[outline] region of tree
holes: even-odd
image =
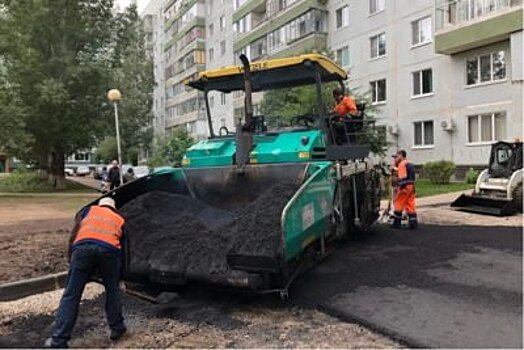
[[[32,138],[30,157],[46,169],[50,183],[57,188],[64,188],[64,156],[76,150],[93,145],[105,132],[110,118],[110,110],[106,104],[104,92],[109,88],[111,75],[111,39],[107,30],[113,26],[112,0],[82,0],[78,1],[56,0],[18,0],[4,2],[4,14],[0,19],[0,49],[8,66],[7,79],[18,87],[17,96],[25,110],[22,120],[26,131]]]
[[[117,14],[115,34],[116,44],[114,54],[113,85],[122,90],[123,98],[119,105],[121,140],[125,160],[130,163],[135,163],[139,149],[149,148],[153,138],[153,133],[151,124],[153,99],[152,95],[154,84],[153,64],[145,49],[145,35],[143,31],[143,23],[139,16],[135,5],[131,5],[125,12]]]
[[[24,120],[26,111],[20,99],[15,85],[8,83],[5,75],[5,71],[0,66],[0,150],[6,151],[10,154],[23,154],[30,144],[31,140],[30,136],[25,132],[25,125]]]
[[[154,150],[154,154],[150,161],[150,165],[155,166],[168,165],[175,166],[179,166],[184,155],[187,150],[194,142],[194,141],[188,134],[186,130],[179,128],[171,135],[162,138],[158,138],[156,146]]]
[[[113,14],[113,0],[22,0],[12,1],[0,0],[0,52],[7,67],[5,79],[18,89],[11,91],[17,95],[11,98],[4,89],[0,89],[1,99],[12,99],[17,112],[15,119],[31,140],[23,157],[46,169],[50,183],[57,188],[64,188],[64,156],[77,150],[93,147],[108,135],[115,135],[112,110],[106,100],[106,92],[113,87],[117,87],[123,91],[123,99],[120,105],[122,136],[129,146],[128,153],[136,153],[136,148],[150,143],[152,133],[148,130],[151,118],[151,93],[153,88],[152,65],[145,53],[141,24],[134,5],[122,14]]]

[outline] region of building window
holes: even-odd
[[[497,52],[483,55],[471,58],[466,61],[466,74],[467,76],[466,81],[467,85],[473,85],[507,79],[506,78],[506,66],[505,51],[499,51]]]
[[[209,35],[213,35],[214,33],[214,25],[212,22],[210,25],[209,23],[208,29]]]
[[[379,80],[370,82],[370,85],[372,93],[372,103],[375,104],[380,103],[384,103],[386,100],[386,79],[383,79]]]
[[[220,44],[220,48],[221,56],[223,56],[225,54],[226,50],[226,43],[225,41],[221,41]]]
[[[414,122],[414,147],[434,146],[434,126],[433,121],[425,121],[421,122]]]
[[[431,15],[422,19],[420,19],[411,23],[412,27],[412,46],[420,45],[425,43],[432,42],[432,22]]]
[[[208,61],[213,61],[214,59],[214,48],[210,48],[208,51]]]
[[[370,38],[370,56],[371,58],[375,58],[385,56],[386,52],[386,34],[382,33],[377,35]]]
[[[342,48],[337,50],[336,55],[337,61],[340,66],[345,67],[350,65],[350,57],[349,50],[348,46],[346,46]]]
[[[220,18],[220,30],[224,30],[226,26],[225,18],[226,17],[222,16]]]
[[[214,98],[212,95],[209,99],[209,107],[212,108],[214,107]]]
[[[432,80],[432,69],[427,69],[419,71],[413,73],[413,96],[421,96],[433,93]]]
[[[385,9],[385,0],[369,0],[369,13],[372,14],[382,11]]]
[[[337,29],[348,26],[349,24],[349,6],[345,6],[336,10],[336,25]]]
[[[225,105],[226,103],[226,95],[225,93],[221,93],[221,105]]]
[[[186,124],[186,127],[187,133],[192,134],[196,132],[196,122],[190,122]]]
[[[468,116],[468,143],[472,144],[481,143],[490,143],[504,139],[506,135],[506,112],[499,112],[497,113],[489,113],[485,114]]]

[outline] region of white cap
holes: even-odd
[[[108,206],[114,209],[116,209],[116,205],[114,199],[113,199],[109,197],[103,197],[105,198],[101,198],[98,203],[99,206]]]

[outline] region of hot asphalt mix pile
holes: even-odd
[[[200,200],[185,196],[159,191],[148,192],[123,206],[120,211],[126,219],[126,231],[130,260],[129,270],[134,274],[148,275],[152,272],[162,272],[220,283],[226,283],[231,278],[242,276],[243,272],[231,270],[227,263],[227,255],[232,254],[272,257],[277,256],[282,250],[281,227],[281,213],[286,204],[299,187],[296,183],[280,182],[264,191],[256,200],[243,206],[230,210],[213,207]]]

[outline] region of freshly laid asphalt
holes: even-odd
[[[320,308],[345,319],[355,320],[404,342],[409,346],[452,348],[484,348],[488,347],[523,348],[522,331],[522,227],[452,226],[422,225],[418,231],[396,230],[380,225],[370,234],[341,246],[321,264],[303,275],[294,285],[291,294],[296,303]]]

